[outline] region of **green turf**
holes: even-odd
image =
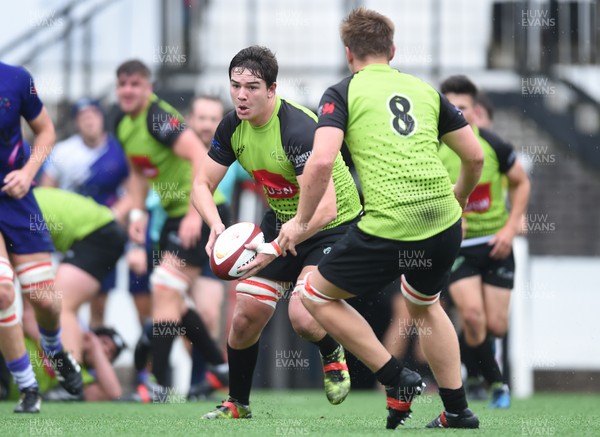
[[[346,401],[338,406],[329,406],[323,393],[318,391],[257,391],[253,394],[252,405],[254,418],[249,420],[203,421],[199,419],[202,414],[215,406],[215,402],[158,404],[100,403],[57,404],[45,403],[39,415],[17,415],[12,412],[14,402],[0,402],[0,436],[78,436],[89,437],[98,435],[113,436],[234,436],[239,437],[305,435],[322,436],[339,435],[388,435],[390,431],[385,430],[385,403],[383,393],[353,391]],[[511,409],[502,411],[488,409],[486,403],[476,401],[470,405],[481,418],[481,429],[477,431],[451,430],[425,430],[424,425],[441,411],[441,404],[437,396],[423,395],[413,403],[413,418],[399,430],[404,435],[424,435],[434,433],[457,435],[498,436],[583,435],[600,436],[600,395],[556,394],[552,395],[537,395],[528,400],[514,400]]]

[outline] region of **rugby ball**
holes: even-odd
[[[210,265],[211,269],[216,276],[225,280],[234,280],[243,275],[243,271],[238,273],[239,268],[251,262],[257,255],[256,251],[246,249],[245,245],[251,243],[257,243],[259,244],[264,242],[264,236],[260,228],[253,223],[246,222],[242,222],[231,226],[223,231],[218,237],[214,245],[210,260]]]

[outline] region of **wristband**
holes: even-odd
[[[126,246],[126,251],[128,251],[134,249],[143,249],[144,251],[146,250],[146,246],[144,244],[136,243],[129,241]]]
[[[140,209],[135,208],[129,211],[129,221],[130,223],[135,222],[145,217],[146,213],[145,211]]]
[[[272,255],[276,257],[279,257],[282,253],[281,249],[277,241],[278,240],[273,240],[272,242],[259,244],[256,250],[257,253]]]

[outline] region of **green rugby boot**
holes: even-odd
[[[202,419],[248,419],[252,418],[252,414],[249,405],[245,405],[237,402],[234,399],[230,398],[226,401],[224,401],[221,405],[216,407],[216,409],[202,416]]]
[[[343,348],[340,344],[331,354],[324,357],[322,356],[323,369],[324,373],[324,386],[327,397],[330,403],[336,405],[342,403],[349,393],[351,386],[351,381],[345,358],[345,353]]]

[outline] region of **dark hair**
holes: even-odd
[[[149,68],[142,61],[135,59],[126,61],[119,66],[116,73],[117,78],[123,74],[129,76],[135,74],[141,74],[144,78],[149,79],[151,78],[151,73]]]
[[[488,96],[484,93],[478,93],[476,100],[476,104],[484,108],[487,113],[490,120],[493,120],[494,111],[494,107]]]
[[[105,336],[110,338],[115,345],[116,349],[115,355],[111,361],[114,361],[127,346],[120,334],[112,328],[108,327],[99,327],[91,331],[97,336]]]
[[[255,77],[265,80],[268,89],[277,80],[278,70],[278,63],[276,58],[271,50],[263,46],[254,45],[243,49],[236,54],[231,61],[229,67],[229,79],[234,69],[248,69]]]
[[[362,60],[368,56],[379,56],[383,55],[391,58],[393,49],[394,24],[389,18],[375,11],[367,9],[362,6],[351,11],[347,18],[342,21],[340,28],[340,33],[343,44],[348,47],[355,57]]]
[[[478,94],[478,90],[474,83],[466,76],[462,75],[455,75],[449,77],[441,83],[441,90],[442,94],[446,94],[450,93],[470,95],[473,99],[477,99]]]

